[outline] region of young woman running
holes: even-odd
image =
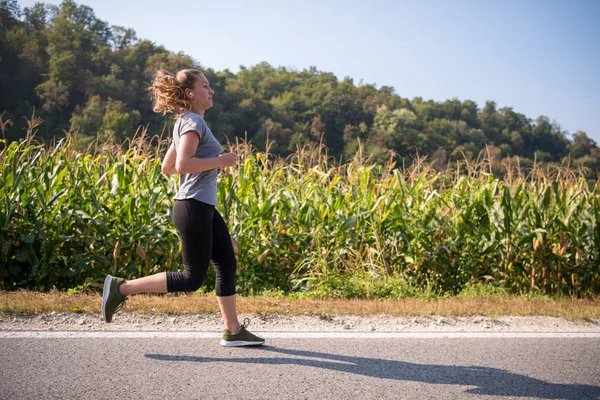
[[[232,153],[221,154],[222,149],[204,120],[204,112],[212,106],[213,91],[203,73],[193,69],[180,70],[174,75],[164,70],[158,71],[149,90],[154,102],[154,111],[164,115],[170,113],[178,117],[173,130],[173,142],[168,150],[162,163],[162,173],[167,174],[180,174],[178,191],[174,198],[173,221],[181,239],[184,272],[171,272],[161,273],[133,280],[107,276],[104,283],[102,303],[102,314],[105,322],[111,322],[114,313],[122,308],[127,296],[142,292],[186,292],[198,290],[204,281],[211,259],[216,272],[216,296],[226,326],[220,344],[224,346],[248,346],[265,344],[263,339],[247,331],[248,320],[240,326],[236,310],[236,272],[237,264],[229,232],[222,217],[215,207],[217,203],[217,176],[219,168],[232,167],[236,164],[236,155]]]

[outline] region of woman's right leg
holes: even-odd
[[[205,278],[209,265],[212,251],[213,239],[212,227],[214,207],[189,198],[189,200],[175,201],[173,212],[173,221],[181,237],[184,272],[164,272],[141,278],[124,282],[120,287],[120,293],[126,296],[143,292],[185,292],[198,290]]]
[[[184,272],[167,272],[165,278],[166,284],[165,291],[170,292],[190,292],[197,291],[204,281],[210,264],[213,244],[213,218],[215,207],[193,199],[176,200],[173,211],[173,221],[181,239]]]
[[[134,294],[144,292],[167,292],[167,276],[166,272],[162,272],[149,276],[137,279],[125,281],[119,288],[122,295],[128,296]]]
[[[102,304],[102,314],[106,322],[111,322],[113,314],[121,308],[128,295],[143,292],[186,292],[198,290],[203,282],[210,263],[213,241],[212,223],[214,207],[194,200],[175,201],[173,212],[173,221],[181,237],[184,271],[160,273],[138,279],[127,281],[121,278],[107,276],[104,284]]]

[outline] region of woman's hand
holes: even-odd
[[[237,161],[237,157],[235,153],[226,153],[219,156],[219,159],[223,168],[235,166]]]

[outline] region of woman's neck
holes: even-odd
[[[192,107],[190,111],[197,114],[202,115],[200,116],[204,117],[205,111],[205,110],[200,107],[196,106],[192,106]]]

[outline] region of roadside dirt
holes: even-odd
[[[600,320],[591,319],[575,322],[553,317],[446,317],[434,316],[420,317],[356,316],[346,315],[321,317],[308,315],[303,316],[240,314],[240,322],[245,318],[251,318],[250,330],[263,331],[332,332],[339,331],[370,332],[600,332]],[[115,315],[113,322],[109,324],[103,322],[100,315],[52,312],[33,316],[0,314],[0,331],[190,331],[209,332],[223,330],[223,323],[219,314],[201,315],[145,315],[133,313],[122,313]]]

